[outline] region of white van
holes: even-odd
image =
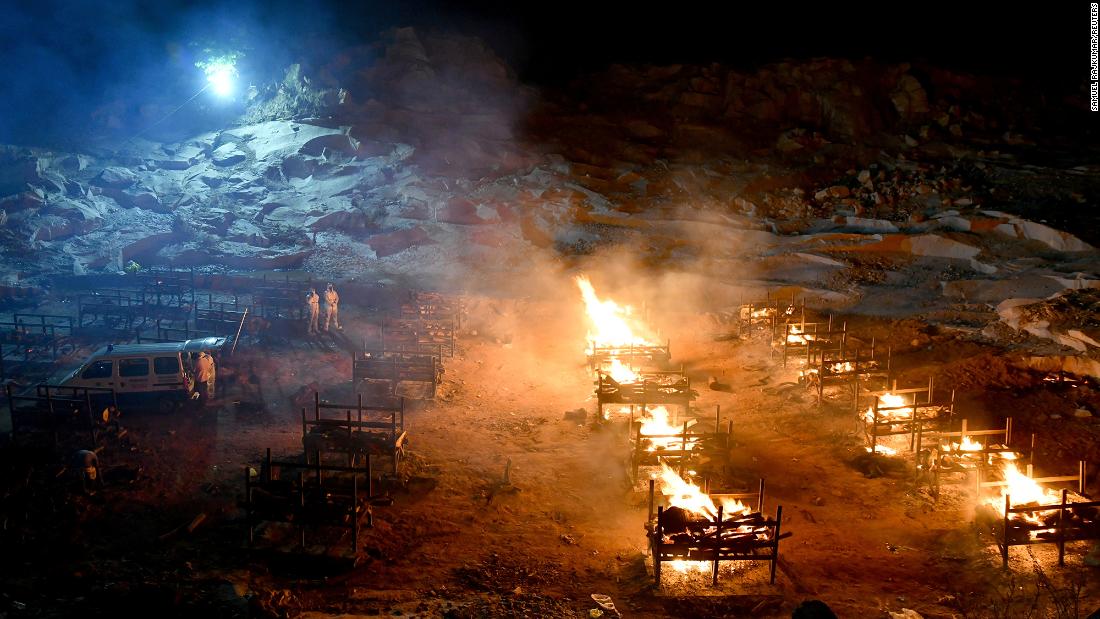
[[[79,367],[62,378],[57,384],[63,387],[93,387],[114,389],[120,403],[139,404],[153,404],[163,410],[170,410],[179,402],[190,398],[194,385],[191,353],[206,352],[216,356],[228,339],[224,337],[208,337],[179,342],[111,345],[101,348],[94,353]]]

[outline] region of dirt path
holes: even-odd
[[[881,476],[868,478],[862,439],[849,401],[834,392],[820,405],[813,393],[792,386],[798,370],[781,368],[762,342],[713,341],[707,322],[697,316],[680,316],[672,333],[674,361],[684,364],[700,394],[693,407],[700,418],[709,421],[716,405],[734,421],[732,450],[715,483],[725,488],[754,488],[760,476],[767,480],[766,512],[783,505],[783,528],[795,534],[782,545],[783,564],[776,586],[762,585],[756,576],[725,578],[718,598],[709,587],[655,591],[645,566],[645,494],[633,491],[627,472],[627,422],[622,416],[595,425],[591,378],[585,366],[574,316],[562,316],[556,303],[524,302],[518,313],[483,324],[461,341],[436,401],[412,407],[406,422],[411,438],[407,488],[395,490],[393,506],[375,508],[374,527],[361,535],[369,559],[350,573],[322,576],[286,575],[244,552],[239,508],[242,468],[257,465],[266,447],[286,456],[300,449],[299,407],[292,400],[302,386],[316,381],[321,392],[338,399],[348,394],[349,359],[334,347],[298,346],[288,350],[242,354],[240,363],[261,376],[266,409],[238,408],[233,402],[255,396],[236,380],[226,380],[222,407],[185,418],[137,415],[125,420],[138,442],[130,459],[144,467],[143,479],[132,487],[112,489],[109,501],[84,513],[82,557],[97,557],[98,569],[78,582],[96,591],[104,579],[181,578],[207,597],[213,585],[252,596],[254,612],[383,613],[395,616],[563,616],[591,608],[589,593],[608,593],[627,617],[704,616],[786,616],[801,599],[822,598],[841,616],[876,615],[885,610],[916,609],[926,617],[955,615],[971,593],[980,601],[1012,578],[1026,578],[1033,568],[1023,560],[1009,573],[1002,572],[988,539],[972,528],[973,505],[965,495],[948,487],[938,502],[914,484],[908,466],[885,466]],[[919,377],[938,367],[939,356],[916,350],[894,358],[904,376]],[[988,353],[945,336],[936,341],[948,366]],[[958,395],[977,415],[992,416],[1001,403],[964,390]],[[201,513],[209,518],[193,535],[160,537]],[[1076,572],[1056,569],[1042,558],[1038,562],[1056,581]],[[708,375],[732,386],[728,392],[706,389]],[[584,425],[564,415],[579,407],[590,411]],[[360,337],[351,318],[348,338]],[[27,586],[40,577],[31,569]]]

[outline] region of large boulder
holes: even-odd
[[[379,234],[371,236],[367,243],[379,258],[396,254],[416,246],[435,243],[423,228],[416,226],[410,228]]]
[[[1080,252],[1094,250],[1092,246],[1071,234],[1040,223],[1019,219],[1013,219],[1007,223],[996,226],[995,231],[1004,235],[1017,238],[1038,241],[1057,251],[1068,252]]]
[[[129,192],[117,189],[109,188],[102,188],[103,195],[111,198],[124,208],[128,209],[133,208],[158,212],[165,212],[166,210],[156,195],[149,191]]]
[[[238,142],[253,152],[256,161],[276,164],[299,151],[307,144],[316,138],[333,135],[340,136],[344,133],[339,129],[286,120],[276,120],[238,127],[224,132],[223,135]]]
[[[979,248],[935,234],[923,234],[903,238],[901,242],[901,250],[916,256],[922,256],[964,260],[969,260],[975,257],[981,252]]]
[[[93,179],[92,183],[101,187],[115,189],[125,189],[135,184],[138,180],[135,174],[127,168],[119,167],[107,167],[97,176]]]
[[[920,82],[913,75],[905,74],[899,77],[896,87],[890,94],[890,98],[899,116],[906,121],[913,121],[918,120],[929,113],[930,109],[927,94]]]
[[[236,143],[228,142],[215,149],[211,155],[211,160],[215,166],[222,167],[229,167],[237,165],[244,162],[247,158],[247,155]]]
[[[337,230],[362,232],[372,227],[373,221],[363,210],[352,207],[328,211],[321,215],[307,218],[306,225],[311,231]]]
[[[0,198],[0,208],[10,214],[22,211],[39,209],[45,205],[45,200],[41,194],[31,191],[27,191]]]

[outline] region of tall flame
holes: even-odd
[[[621,306],[609,299],[601,300],[597,295],[588,277],[580,274],[575,280],[584,300],[590,325],[588,336],[589,342],[598,347],[650,346],[655,344],[638,333],[646,329],[631,316],[631,307]]]
[[[718,510],[711,497],[702,492],[698,486],[681,478],[673,469],[662,463],[660,478],[662,494],[669,497],[669,504],[708,518],[716,518]],[[730,499],[722,499],[723,517],[749,514],[751,510],[739,501]]]

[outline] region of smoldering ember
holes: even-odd
[[[852,8],[667,7],[649,15],[641,5],[496,6],[492,3],[105,3],[57,1],[5,7],[0,15],[5,62],[0,121],[0,618],[43,617],[643,617],[1098,618],[1100,614],[1100,154],[1088,105],[1086,10],[912,7],[908,17]]]

